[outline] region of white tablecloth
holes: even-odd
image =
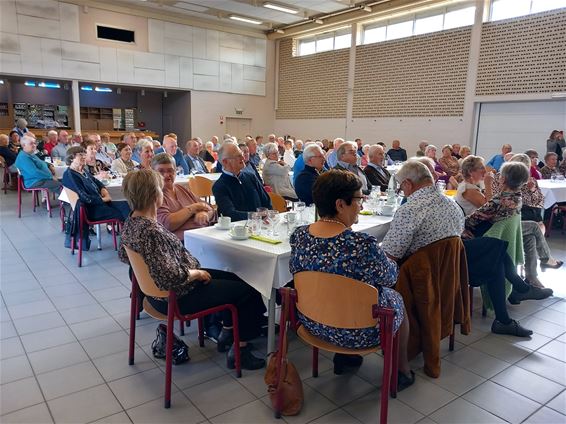
[[[265,298],[270,299],[272,292],[272,288],[282,287],[292,279],[289,269],[290,246],[286,238],[282,243],[275,245],[260,241],[250,239],[241,241],[233,240],[225,230],[219,230],[214,227],[207,227],[199,229],[184,231],[184,238],[185,246],[200,262],[202,267],[218,269],[233,272],[261,293]],[[353,226],[354,231],[361,231],[373,235],[381,241],[389,228],[392,217],[378,216],[366,216],[360,215],[359,223]],[[287,230],[285,224],[280,224],[280,233],[284,234]]]
[[[555,203],[560,202],[566,202],[566,181],[538,180],[538,184],[545,198],[544,201],[544,208],[547,209],[552,207]]]

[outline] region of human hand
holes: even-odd
[[[204,226],[208,224],[209,223],[209,219],[208,214],[206,211],[199,211],[194,215],[194,219],[197,224],[201,226]]]
[[[192,270],[191,274],[191,278],[190,281],[196,281],[194,280],[200,281],[206,284],[210,282],[211,278],[210,274],[206,271],[202,270]]]

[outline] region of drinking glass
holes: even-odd
[[[294,206],[294,210],[298,212],[298,220],[299,222],[303,222],[304,221],[303,216],[303,211],[305,210],[306,206],[307,205],[303,202],[299,201],[300,202],[296,202],[292,205]]]
[[[248,215],[248,227],[249,227],[252,234],[252,235],[256,236],[260,235],[261,232],[262,220],[261,214],[257,212],[249,212]]]
[[[272,235],[276,237],[279,235],[277,226],[280,220],[280,215],[278,211],[276,210],[269,210],[268,213],[268,218],[271,224],[272,228]]]

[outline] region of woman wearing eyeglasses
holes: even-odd
[[[414,383],[414,375],[410,368],[407,357],[407,346],[409,327],[401,295],[391,288],[396,282],[398,271],[398,265],[386,256],[375,237],[361,232],[354,232],[350,227],[357,222],[363,198],[361,181],[352,172],[339,170],[331,170],[318,177],[313,187],[313,198],[320,217],[318,221],[311,225],[300,227],[293,233],[290,239],[291,250],[290,270],[292,274],[303,271],[321,271],[340,275],[364,282],[379,289],[379,306],[395,309],[394,332],[399,332],[399,391]],[[336,345],[349,348],[369,348],[379,344],[379,329],[374,327],[362,329],[345,329],[329,327],[313,321],[299,313],[299,319],[306,329],[314,335]],[[360,366],[363,359],[360,355],[350,355],[334,354],[334,372],[339,375],[348,367]]]

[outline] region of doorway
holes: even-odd
[[[242,118],[226,117],[226,133],[227,133],[238,138],[238,140],[244,140],[246,135],[251,134],[251,126],[252,118]]]

